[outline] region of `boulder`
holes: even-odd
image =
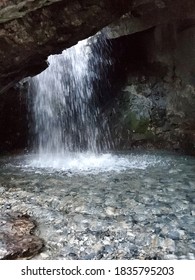
[[[25,214],[18,213],[14,213],[8,214],[1,216],[1,220],[0,237],[1,241],[0,252],[0,260],[24,259],[30,259],[41,251],[44,245],[43,240],[37,236],[33,234],[36,227],[35,221],[29,216]]]

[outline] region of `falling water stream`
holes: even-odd
[[[48,60],[49,65],[48,69],[41,74],[32,79],[31,83],[33,83],[35,94],[33,102],[33,109],[37,150],[38,154],[43,155],[48,154],[64,156],[65,152],[72,151],[78,151],[89,150],[92,152],[98,152],[98,142],[99,128],[97,124],[97,120],[98,108],[92,107],[93,105],[91,101],[93,92],[92,84],[90,82],[91,74],[88,68],[88,58],[90,54],[90,47],[87,40],[79,42],[76,46],[65,51],[60,55],[50,56]]]
[[[65,51],[60,55],[53,55],[48,58],[49,67],[39,75],[31,79],[29,86],[29,98],[31,102],[30,110],[32,114],[33,137],[35,157],[32,163],[40,167],[69,168],[76,166],[81,166],[83,162],[83,168],[95,165],[101,166],[104,161],[110,162],[111,156],[107,154],[102,155],[102,152],[108,152],[113,145],[107,120],[105,116],[100,113],[99,105],[96,101],[94,90],[94,83],[101,83],[101,73],[93,69],[98,60],[103,59],[96,54],[92,52],[91,44],[98,44],[96,37],[81,41],[75,46]],[[112,63],[108,59],[107,64]]]
[[[93,54],[91,49],[92,39],[88,39],[78,43],[77,45],[65,51],[60,55],[53,55],[48,58],[49,67],[41,74],[30,80],[29,97],[32,101],[31,109],[34,129],[34,147],[39,163],[42,161],[44,166],[46,162],[50,165],[58,163],[63,164],[61,163],[71,157],[77,156],[80,162],[85,152],[86,153],[94,156],[103,151],[107,151],[111,146],[111,139],[108,125],[105,118],[100,114],[99,104],[95,101],[93,85],[95,79],[100,81],[100,73],[94,71],[92,66],[95,65],[98,58],[96,54]]]
[[[97,60],[104,65],[112,61],[99,61],[103,58],[92,51],[91,44],[97,43],[95,39],[88,39],[65,51],[60,55],[50,56],[48,60],[49,66],[44,72],[30,80],[29,87],[29,98],[33,144],[32,150],[29,154],[13,157],[0,157],[0,216],[14,212],[28,213],[38,222],[39,236],[45,240],[44,251],[33,258],[42,259],[181,259],[195,259],[195,206],[195,175],[194,171],[195,159],[191,157],[176,155],[164,152],[124,152],[115,152],[106,117],[102,114],[95,95],[94,82],[101,83],[101,73],[93,68]],[[0,242],[0,258],[5,256],[6,251]]]

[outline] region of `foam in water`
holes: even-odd
[[[88,152],[86,153],[68,153],[63,157],[57,156],[55,157],[51,154],[40,157],[37,155],[31,157],[26,160],[26,164],[22,166],[28,169],[35,168],[46,169],[51,172],[56,170],[59,171],[69,171],[73,173],[88,173],[111,172],[111,171],[118,172],[129,170],[138,169],[143,170],[149,167],[159,165],[163,166],[168,164],[168,161],[164,162],[161,157],[149,155],[115,155],[110,153],[100,154],[96,154]]]

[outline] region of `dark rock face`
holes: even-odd
[[[120,19],[104,29],[105,33],[108,39],[120,38],[125,36],[129,37],[128,47],[124,47],[124,53],[122,57],[126,57],[127,62],[122,58],[125,71],[120,67],[122,72],[121,76],[126,77],[126,81],[123,80],[123,89],[118,98],[118,106],[116,110],[118,112],[115,117],[115,125],[112,129],[115,137],[120,139],[118,142],[122,147],[145,146],[174,149],[186,152],[190,154],[195,154],[195,148],[194,144],[195,136],[194,124],[195,114],[195,89],[194,91],[195,82],[194,78],[195,72],[195,27],[195,22],[194,18],[195,10],[195,1],[177,1],[142,1],[134,1],[131,11]],[[117,123],[117,119],[121,120]]]
[[[159,25],[169,25],[169,32],[171,28],[173,30],[180,24],[182,29],[194,24],[195,2],[192,0],[183,1],[179,0],[172,1],[168,0],[158,0],[144,1],[134,0],[130,12],[124,15],[117,21],[104,28],[104,31],[107,36],[107,38],[112,39],[127,35],[128,35],[143,31]]]
[[[0,20],[0,92],[7,91],[5,90],[24,77],[37,74],[47,67],[46,60],[49,54],[62,52],[62,50],[75,44],[80,40],[90,36],[94,34],[103,27],[119,17],[128,9],[129,5],[128,1],[108,0],[104,1],[90,1],[86,0],[80,1],[40,0],[35,1],[5,1],[1,2]]]
[[[26,100],[27,96],[26,91],[19,90],[19,88],[10,88],[8,91],[0,95],[0,140],[1,145],[0,148],[0,153],[15,152],[22,150],[27,147],[28,139],[28,117],[27,102]]]
[[[188,0],[184,2],[180,0],[173,1],[167,0],[141,0],[128,1],[122,0],[109,0],[99,1],[95,0],[91,1],[87,0],[77,1],[63,0],[39,0],[33,1],[27,0],[21,1],[3,0],[0,5],[0,92],[5,91],[12,85],[25,77],[37,74],[47,67],[46,60],[48,55],[61,52],[62,50],[75,44],[79,40],[83,39],[92,35],[102,28],[120,17],[121,15],[126,14],[119,23],[111,27],[111,32],[109,31],[109,36],[121,36],[141,31],[160,24],[180,22],[183,21],[183,27],[193,21],[195,9],[195,4],[193,0]]]
[[[122,88],[116,98],[114,109],[110,111],[111,116],[112,130],[115,139],[118,139],[117,144],[120,148],[140,147],[153,147],[180,151],[191,154],[195,154],[195,148],[194,144],[195,136],[194,122],[195,116],[195,94],[193,74],[194,70],[194,52],[195,46],[194,39],[195,29],[191,28],[177,33],[178,44],[172,47],[172,32],[166,34],[167,41],[162,39],[161,49],[156,41],[156,29],[154,28],[149,30],[114,40],[113,44],[120,46],[123,39],[123,53],[121,53],[121,60],[124,64],[120,68],[120,76],[123,77]]]

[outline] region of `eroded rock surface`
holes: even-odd
[[[0,259],[24,259],[29,259],[39,253],[43,247],[43,240],[37,236],[33,234],[36,227],[35,222],[28,215],[24,215],[19,213],[11,213],[6,215],[0,216],[1,221],[0,224]]]
[[[108,113],[114,138],[119,140],[121,148],[127,148],[137,146],[176,150],[195,155],[195,128],[194,124],[195,114],[195,82],[194,78],[195,70],[195,28],[192,26],[183,30],[178,27],[175,31],[165,24],[146,31],[141,32],[113,40],[113,52],[114,60],[120,61],[115,67],[118,71],[116,76],[120,77],[122,85],[117,96],[112,104],[112,108],[108,108]],[[119,51],[122,45],[123,47],[122,51]]]
[[[59,1],[5,1],[1,4],[0,19],[0,91],[2,92],[21,79],[27,76],[39,73],[47,66],[46,60],[49,54],[62,52],[62,50],[75,44],[80,40],[95,34],[99,30],[123,14],[129,6],[129,1],[112,1],[108,0],[104,1],[90,1],[86,0],[82,1]]]
[[[168,0],[150,1],[146,0],[122,1],[115,0],[93,1],[84,0],[80,1],[76,0],[72,1],[53,0],[15,1],[7,0],[1,1],[0,20],[0,91],[3,92],[14,83],[27,76],[37,74],[47,67],[46,58],[53,53],[59,53],[64,49],[73,45],[78,41],[94,34],[99,30],[114,21],[118,19],[125,14],[126,16],[121,18],[119,22],[113,25],[107,29],[109,38],[118,37],[134,33],[164,24],[172,24],[177,26],[178,22],[182,24],[182,28],[194,23],[194,19],[195,5],[194,1],[190,0],[184,2],[180,0],[172,1]]]
[[[104,28],[104,31],[107,36],[107,38],[112,39],[132,34],[146,30],[156,26],[167,25],[165,24],[173,25],[176,30],[178,26],[183,26],[180,28],[186,28],[187,26],[194,25],[195,2],[193,0],[189,0],[185,2],[180,0],[171,1],[167,0],[142,1],[138,1],[134,0],[132,5],[131,10],[116,21],[112,23],[108,26]]]

